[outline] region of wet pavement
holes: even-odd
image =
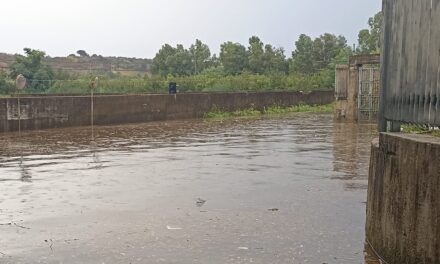
[[[91,137],[91,128],[70,128],[0,135],[0,263],[289,263],[367,263],[364,251],[365,208],[370,142],[376,135],[374,126],[334,123],[328,114],[294,114],[264,118],[217,121],[194,120],[100,127],[94,127],[95,141]]]

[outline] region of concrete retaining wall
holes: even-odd
[[[369,178],[366,232],[367,238],[376,251],[390,264],[440,264],[440,138],[418,135],[411,135],[387,133],[381,133],[379,141],[373,142]]]
[[[340,121],[356,122],[360,121],[365,122],[377,122],[375,118],[370,119],[363,116],[359,116],[359,102],[360,80],[361,76],[360,71],[363,66],[372,65],[380,65],[380,55],[376,54],[374,55],[358,55],[350,57],[350,61],[348,65],[337,65],[336,72],[336,82],[335,93],[336,101],[334,109],[334,114],[335,120]],[[367,81],[373,81],[370,77]],[[340,96],[341,94],[346,96]]]
[[[170,95],[166,94],[116,95],[104,95],[96,96],[94,100],[94,123],[98,125],[117,124],[177,119],[194,118],[202,117],[205,113],[214,109],[231,111],[253,107],[259,109],[274,105],[287,106],[296,105],[302,102],[308,104],[327,104],[334,101],[333,91],[315,91],[310,93],[292,92],[231,93],[199,93]],[[90,125],[91,115],[91,101],[90,96],[40,96],[30,97],[20,98],[21,129],[30,130],[63,127],[82,126]],[[18,98],[2,98],[0,102],[0,132],[18,131]]]

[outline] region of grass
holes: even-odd
[[[276,106],[272,106],[268,108],[267,108],[262,112],[265,114],[276,114],[295,113],[303,113],[307,112],[314,113],[331,113],[333,110],[333,104],[321,105],[315,105],[299,104],[299,105],[287,107]]]
[[[440,130],[432,128],[432,127],[421,126],[413,125],[402,125],[402,131],[403,133],[414,134],[424,134],[433,136],[440,137]]]
[[[232,111],[213,110],[205,114],[204,117],[210,119],[220,119],[236,117],[254,117],[264,115],[277,115],[291,113],[331,113],[333,109],[333,104],[323,105],[313,105],[299,104],[299,105],[287,107],[284,107],[276,105],[266,108],[261,111],[254,108],[250,108],[242,110]]]
[[[262,114],[263,113],[253,108],[248,108],[250,109],[239,110],[231,112],[218,110],[211,111],[205,114],[204,117],[207,118],[221,119],[235,117],[249,117],[258,116]]]

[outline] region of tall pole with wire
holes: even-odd
[[[18,115],[18,127],[19,135],[21,132],[21,109],[20,96],[20,92],[25,89],[26,83],[26,78],[22,75],[21,74],[17,76],[16,81],[16,89],[17,99],[17,103],[18,111],[17,109]]]
[[[20,96],[20,92],[21,91],[17,90],[17,104],[18,120],[18,126],[19,136],[21,133],[21,111]]]
[[[91,84],[91,118],[92,136],[92,141],[94,141],[94,91],[97,87],[98,86],[99,78],[97,77],[95,77]]]

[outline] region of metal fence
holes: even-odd
[[[332,89],[334,82],[334,75],[329,72],[315,74],[289,74],[257,75],[245,74],[234,76],[212,75],[204,75],[173,77],[163,77],[153,76],[149,78],[112,78],[100,77],[97,93],[168,93],[168,82],[177,82],[179,92],[223,92],[260,91],[295,90],[307,91],[328,89]],[[94,77],[69,80],[48,80],[28,79],[25,92],[31,94],[47,93],[52,94],[81,94],[89,92],[91,81]],[[0,79],[0,94],[11,94],[15,92],[15,87],[13,79]]]
[[[377,121],[379,106],[380,68],[366,65],[359,68],[359,83],[358,106],[358,117],[359,121]]]
[[[389,128],[396,131],[400,123],[407,123],[434,126],[440,126],[440,54],[439,50],[440,44],[440,1],[387,0],[383,2],[384,20],[384,28],[382,68],[382,83],[380,109],[380,130],[385,132]]]

